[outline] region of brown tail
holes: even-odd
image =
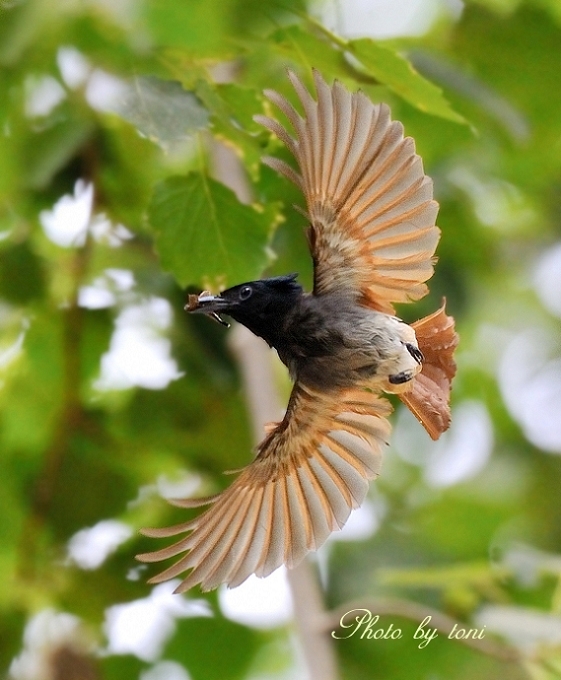
[[[399,394],[399,398],[406,404],[424,427],[432,439],[436,440],[450,426],[450,409],[449,405],[451,382],[456,372],[456,366],[453,355],[459,341],[459,337],[454,328],[454,319],[445,313],[445,299],[441,308],[432,314],[412,324],[415,331],[419,347],[424,356],[422,371],[413,379],[411,390]]]

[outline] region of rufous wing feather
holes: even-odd
[[[304,116],[300,115],[284,97],[273,91],[266,91],[266,95],[287,117],[295,132],[294,138],[277,120],[257,115],[256,120],[277,135],[286,145],[297,161],[299,172],[275,157],[263,161],[298,185],[304,193],[310,225],[310,245],[314,262],[314,293],[320,295],[342,289],[351,289],[364,304],[387,313],[394,313],[393,303],[420,299],[428,292],[425,283],[433,274],[434,254],[440,233],[435,223],[439,205],[433,200],[432,181],[424,173],[421,159],[416,153],[413,139],[404,137],[402,123],[391,121],[389,108],[383,104],[373,104],[363,92],[351,93],[337,81],[331,88],[315,70],[316,102],[294,73],[288,73],[304,110]]]
[[[387,401],[361,389],[352,389],[326,394],[312,391],[296,383],[285,417],[263,440],[254,461],[243,470],[231,486],[222,493],[207,499],[176,503],[186,507],[208,504],[209,508],[193,520],[168,528],[143,530],[150,537],[168,537],[185,534],[179,541],[161,550],[136,556],[142,562],[154,562],[179,556],[175,564],[150,580],[156,584],[191,570],[175,592],[183,592],[199,583],[203,591],[212,589],[223,583],[236,587],[251,575],[266,576],[282,564],[293,567],[310,551],[319,548],[333,530],[342,528],[352,510],[361,504],[368,490],[368,481],[379,474],[382,450],[391,430],[387,417],[392,409]]]
[[[399,398],[405,403],[421,423],[434,441],[450,426],[450,397],[451,383],[456,371],[456,364],[454,360],[454,352],[458,344],[459,338],[455,330],[454,319],[445,313],[445,300],[441,308],[432,314],[412,324],[415,331],[419,347],[424,356],[422,370],[412,381],[410,390],[399,394]]]

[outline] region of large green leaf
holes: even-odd
[[[465,123],[465,119],[453,110],[444,97],[441,89],[420,75],[413,67],[410,62],[396,52],[370,39],[360,39],[348,42],[348,49],[376,79],[421,111],[460,123]]]
[[[176,176],[166,179],[156,187],[149,209],[149,219],[156,233],[156,243],[163,267],[174,275],[181,285],[195,284],[217,288],[258,277],[268,262],[267,248],[274,220],[272,207],[259,210],[254,207],[241,204],[232,191],[223,185],[199,173],[192,173],[186,176]]]
[[[364,80],[364,75],[373,77],[379,84],[384,86],[423,112],[434,115],[459,123],[466,123],[462,116],[454,111],[443,95],[442,90],[419,74],[407,59],[392,49],[369,38],[347,41],[331,32],[315,22],[310,22],[321,37],[305,32],[300,26],[292,26],[277,31],[271,36],[273,49],[283,56],[303,65],[309,70],[314,67],[324,74],[329,73],[331,77],[336,76],[350,85],[349,78],[355,80]],[[357,68],[353,67],[353,60],[359,61]],[[348,59],[350,54],[355,59]]]

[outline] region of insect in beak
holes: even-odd
[[[229,323],[223,320],[215,310],[215,308],[225,301],[219,296],[212,295],[209,291],[202,291],[199,295],[191,294],[188,297],[188,302],[184,309],[189,312],[202,313],[208,316],[220,324],[228,328],[231,327]]]

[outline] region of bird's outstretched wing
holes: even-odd
[[[169,528],[143,530],[150,537],[166,537],[188,534],[167,548],[138,556],[139,561],[152,562],[180,556],[178,562],[150,580],[156,584],[192,569],[176,590],[182,593],[198,583],[203,590],[211,590],[223,582],[234,588],[253,574],[265,577],[282,564],[293,567],[310,551],[322,545],[330,533],[344,525],[352,509],[361,504],[368,490],[368,480],[378,475],[382,451],[391,430],[387,417],[392,409],[387,401],[359,388],[325,394],[309,390],[297,383],[293,390],[285,417],[265,438],[259,446],[256,459],[243,470],[231,486],[220,494],[201,501],[177,501],[178,506],[191,507],[209,504],[209,508],[193,520]]]
[[[319,295],[349,287],[363,303],[380,311],[394,313],[393,304],[422,298],[428,292],[425,283],[433,274],[434,253],[441,231],[434,225],[439,206],[433,199],[432,180],[424,174],[422,160],[416,153],[413,138],[403,136],[402,123],[390,120],[390,110],[385,104],[373,104],[363,92],[351,93],[336,81],[330,88],[315,70],[316,102],[294,73],[288,74],[303,106],[303,118],[281,94],[269,90],[264,93],[285,114],[295,131],[295,138],[278,121],[258,115],[254,119],[276,134],[294,155],[299,168],[299,173],[283,161],[267,157],[264,162],[294,182],[304,193],[310,225],[310,246],[314,263],[314,293]]]

